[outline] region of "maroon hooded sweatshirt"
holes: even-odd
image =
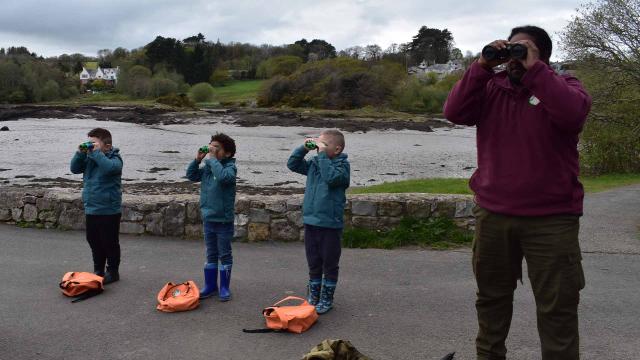
[[[521,85],[513,85],[504,71],[495,74],[474,62],[451,91],[444,107],[444,115],[451,122],[463,125],[476,125],[478,166],[470,181],[470,188],[474,191],[477,204],[492,212],[517,216],[540,216],[562,214],[582,215],[584,192],[582,184],[578,181],[579,169],[578,138],[591,106],[591,99],[577,79],[571,76],[557,75],[551,67],[539,60],[522,76]]]

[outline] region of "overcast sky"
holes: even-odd
[[[384,50],[389,44],[409,42],[423,24],[432,28],[447,29],[453,33],[456,48],[466,51],[479,52],[483,45],[495,39],[506,37],[513,26],[528,24],[541,26],[549,32],[557,49],[558,34],[565,27],[583,1],[574,0],[502,1],[489,0],[483,1],[465,0],[461,1],[343,0],[224,1],[212,0],[119,0],[105,1],[83,0],[0,0],[0,47],[25,46],[31,51],[46,56],[54,56],[66,53],[81,53],[95,56],[98,49],[122,47],[129,49],[144,46],[158,35],[182,39],[200,32],[209,40],[214,40],[279,45],[293,42],[302,38],[310,39],[319,38],[330,42],[339,50],[356,45],[379,44]]]

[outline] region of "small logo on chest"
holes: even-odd
[[[540,102],[540,100],[534,95],[532,95],[528,100],[529,104],[533,106],[537,106]]]

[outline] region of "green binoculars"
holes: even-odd
[[[209,152],[209,147],[207,146],[203,146],[201,147],[200,147],[198,151],[205,154]]]
[[[304,145],[306,149],[311,150],[317,149],[318,147],[315,141],[313,140],[307,140]]]
[[[89,141],[90,142],[85,142],[80,144],[79,147],[80,150],[85,151],[89,151],[93,150],[94,146],[94,143]]]

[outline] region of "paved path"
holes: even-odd
[[[457,351],[457,359],[473,359],[476,327],[474,304],[475,287],[470,268],[469,251],[375,250],[344,250],[341,262],[341,279],[336,296],[336,307],[305,334],[243,334],[240,329],[262,327],[261,308],[291,293],[303,294],[306,279],[304,253],[302,244],[234,244],[235,263],[232,282],[234,299],[226,304],[206,299],[195,312],[166,314],[155,311],[155,296],[165,281],[201,280],[203,249],[201,242],[167,238],[122,236],[124,258],[121,281],[109,286],[102,295],[74,305],[60,294],[56,284],[65,271],[90,269],[90,254],[82,232],[47,231],[2,225],[0,231],[0,359],[297,359],[326,337],[348,339],[364,353],[375,359],[438,359],[448,352]],[[587,280],[580,307],[583,359],[637,359],[640,352],[640,240],[640,185],[588,196],[581,234]],[[508,343],[510,359],[540,359],[533,300],[529,283],[525,282],[516,292],[514,318]]]

